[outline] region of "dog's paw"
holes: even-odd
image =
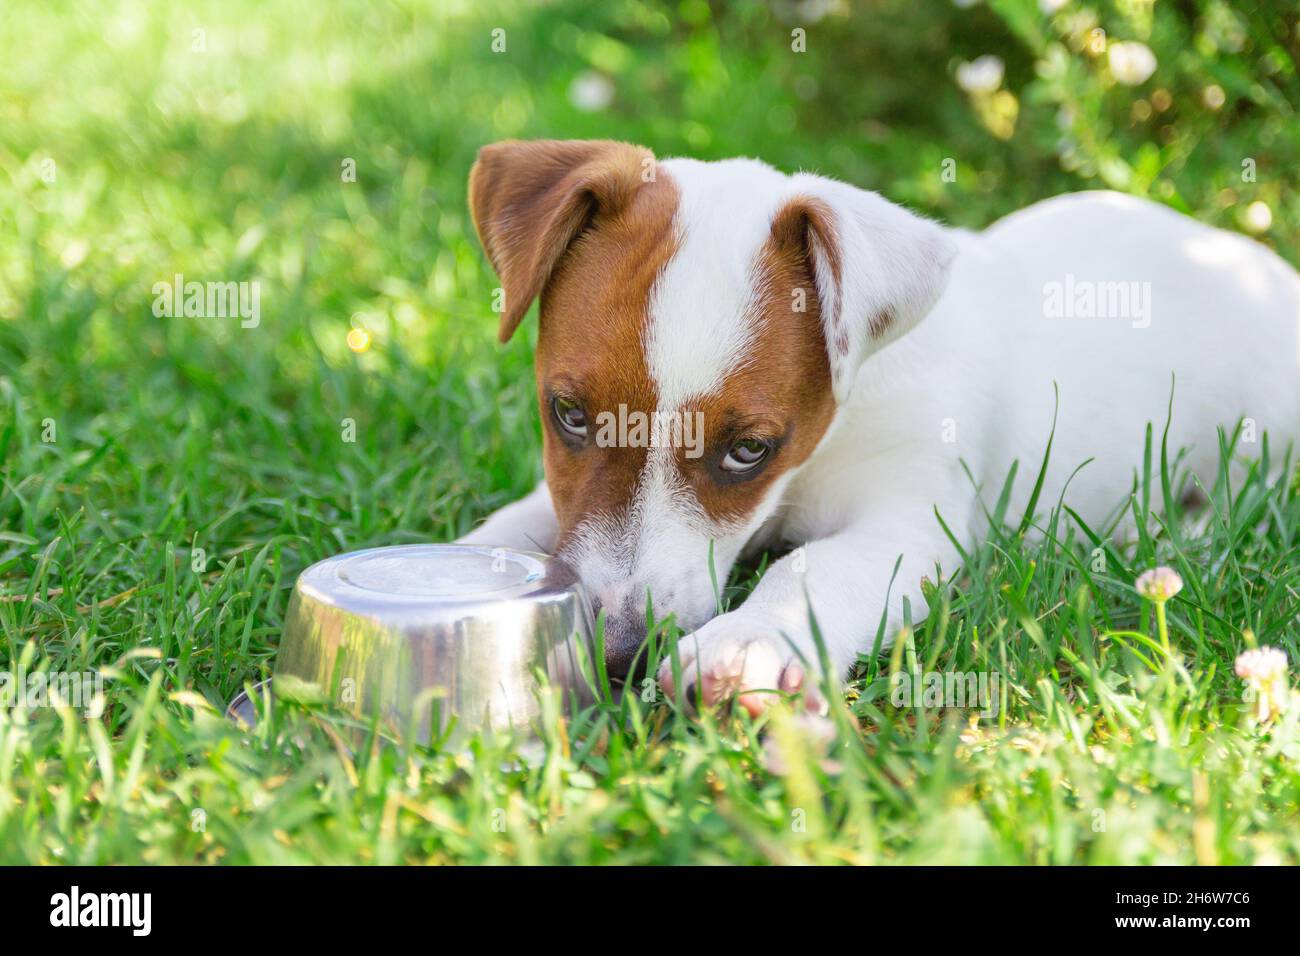
[[[715,705],[733,697],[752,715],[757,715],[773,702],[784,696],[802,695],[806,707],[821,714],[827,711],[826,703],[817,685],[815,672],[810,675],[816,653],[803,652],[807,663],[770,620],[736,611],[719,616],[679,642],[678,655],[685,702],[694,703],[697,695],[705,705]],[[665,659],[659,669],[658,678],[666,697],[674,697],[676,688],[671,659]]]

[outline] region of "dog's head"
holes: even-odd
[[[694,630],[716,611],[708,559],[722,582],[748,539],[773,515],[783,489],[824,436],[866,356],[907,331],[929,310],[942,290],[953,251],[942,230],[873,194],[807,173],[788,177],[756,161],[657,160],[644,148],[608,141],[501,142],[483,149],[470,175],[470,205],[482,243],[501,280],[504,298],[499,337],[508,341],[535,298],[541,297],[536,372],[546,474],[560,528],[557,552],[573,566],[606,612],[607,650],[612,671],[624,672],[644,637],[647,595],[659,617],[671,612],[682,627]]]

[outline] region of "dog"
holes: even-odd
[[[1129,497],[1149,422],[1168,429],[1168,448],[1187,449],[1183,464],[1212,485],[1219,459],[1216,429],[1245,427],[1283,447],[1300,437],[1300,275],[1263,244],[1204,225],[1155,203],[1112,192],[1081,192],[1039,202],[977,233],[943,227],[863,189],[810,173],[787,175],[755,160],[658,159],[644,147],[609,141],[508,141],[483,147],[469,175],[469,204],[478,235],[501,284],[499,339],[509,341],[534,300],[541,299],[535,378],[542,425],[545,481],[526,497],[497,511],[462,541],[553,552],[572,566],[604,614],[609,672],[626,676],[645,640],[647,606],[683,627],[678,671],[708,705],[733,698],[755,715],[782,692],[824,706],[815,689],[824,659],[838,680],[872,647],[883,616],[889,639],[901,624],[905,600],[915,622],[926,616],[922,580],[959,566],[958,541],[979,541],[1014,461],[1020,464],[1007,515],[1064,501],[1093,528],[1103,528]],[[715,589],[744,554],[782,545],[795,549],[771,565],[741,606],[720,614]],[[675,693],[669,661],[657,674],[665,694]],[[1032,488],[1050,438],[1050,455],[1038,495]]]

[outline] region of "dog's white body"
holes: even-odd
[[[1112,193],[1085,193],[1049,200],[1014,214],[980,233],[938,229],[867,193],[817,177],[785,176],[756,162],[662,162],[679,187],[681,247],[656,284],[646,351],[665,409],[722,381],[749,348],[746,277],[775,212],[792,195],[816,191],[844,222],[853,217],[876,246],[858,251],[845,239],[845,307],[878,299],[903,315],[896,335],[863,350],[846,374],[835,368],[839,410],[811,458],[789,473],[743,526],[708,527],[652,453],[638,496],[642,532],[629,554],[626,540],[593,528],[568,555],[608,608],[648,589],[674,593],[679,621],[692,629],[682,659],[736,689],[794,686],[786,677],[792,661],[816,662],[806,594],[838,675],[870,648],[883,614],[888,614],[887,641],[899,625],[904,598],[918,620],[926,613],[919,582],[955,570],[958,556],[935,516],[936,509],[963,544],[982,535],[984,508],[992,508],[1015,460],[1020,471],[1009,513],[1014,520],[1025,508],[1057,414],[1049,469],[1037,509],[1041,516],[1062,498],[1096,530],[1118,511],[1131,489],[1149,422],[1159,442],[1173,389],[1169,450],[1188,449],[1183,464],[1212,484],[1218,460],[1216,431],[1248,418],[1249,437],[1268,433],[1278,456],[1300,437],[1300,276],[1269,249],[1242,237],[1211,228],[1150,202]],[[799,549],[774,563],[742,606],[709,620],[713,596],[705,562],[711,539],[721,574],[743,550],[784,542]],[[555,519],[545,487],[495,515],[469,540],[528,546],[555,540]],[[1062,299],[1089,285],[1133,282],[1126,315],[1058,317]],[[915,259],[890,251],[916,247]],[[920,279],[896,280],[911,269]]]
[[[965,544],[986,530],[971,478],[991,511],[1015,460],[1020,464],[1009,513],[1013,520],[1024,511],[1050,436],[1054,444],[1038,510],[1051,509],[1062,498],[1097,531],[1122,507],[1133,484],[1149,422],[1159,443],[1174,389],[1169,451],[1188,450],[1183,464],[1212,485],[1219,457],[1216,430],[1250,419],[1248,437],[1268,434],[1281,447],[1300,438],[1300,284],[1290,267],[1264,247],[1129,196],[1086,192],[1046,201],[1012,215],[981,234],[957,235],[959,250],[945,294],[913,332],[867,359],[848,404],[817,452],[792,482],[777,533],[788,541],[808,541],[808,581],[837,665],[847,665],[861,648],[862,628],[847,623],[877,621],[896,559],[903,557],[889,610],[896,627],[904,595],[918,608],[917,582],[939,563],[949,573],[956,560],[933,515],[936,509]],[[1150,282],[1151,321],[1126,318],[1045,318],[1044,289],[1071,274],[1081,279]],[[846,570],[844,583],[816,574],[822,564]],[[820,546],[838,533],[842,544]]]

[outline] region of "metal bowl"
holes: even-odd
[[[274,673],[276,693],[310,684],[313,692],[366,719],[377,713],[401,731],[415,726],[423,739],[447,735],[454,742],[482,729],[528,728],[539,714],[539,691],[546,684],[573,705],[592,699],[582,666],[590,673],[593,625],[591,606],[577,578],[567,566],[544,555],[508,549],[456,544],[427,544],[376,548],[340,555],[314,564],[300,575],[289,604]],[[230,705],[230,716],[252,724],[253,705],[244,693]]]

